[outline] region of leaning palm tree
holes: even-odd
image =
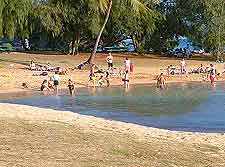
[[[108,22],[112,7],[113,3],[113,0],[87,0],[91,3],[95,3],[94,4],[99,6],[102,11],[103,12],[105,13],[105,17],[104,22],[98,34],[93,50],[88,60],[83,63],[78,65],[79,70],[80,69],[87,64],[93,64],[95,59],[97,50],[99,43],[100,40],[103,32],[107,23]],[[116,1],[120,3],[124,2],[128,3],[132,9],[138,13],[141,11],[144,12],[146,12],[150,9],[145,5],[144,0],[118,0]],[[159,1],[157,0],[156,0],[154,1]],[[151,1],[153,0],[149,0]]]

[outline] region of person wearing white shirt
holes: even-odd
[[[186,69],[185,68],[186,64],[184,59],[182,59],[181,63],[180,61],[181,69],[181,74],[182,74],[186,73]]]
[[[58,72],[55,72],[55,73],[52,78],[54,82],[55,91],[58,92],[59,81],[60,79]]]
[[[109,54],[106,59],[106,60],[108,64],[108,70],[110,71],[111,70],[112,72],[113,68],[113,57],[110,51]]]
[[[125,68],[124,72],[125,71],[128,71],[129,73],[130,69],[130,61],[127,56],[124,62]]]

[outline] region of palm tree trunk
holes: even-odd
[[[93,50],[90,57],[89,57],[88,61],[91,65],[93,63],[96,55],[98,45],[102,34],[108,21],[110,14],[112,6],[112,0],[109,0],[109,4],[107,12],[105,19],[104,24],[103,24],[101,29],[96,40],[96,42]]]
[[[95,45],[90,57],[89,56],[88,60],[78,65],[76,68],[81,69],[86,65],[89,64],[93,64],[94,62],[94,61],[96,54],[97,50],[100,40],[102,34],[108,21],[110,14],[112,6],[112,0],[109,0],[109,4],[105,19],[105,20],[99,33],[96,40]]]

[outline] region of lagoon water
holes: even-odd
[[[165,129],[185,131],[212,132],[218,132],[225,133],[225,83],[217,83],[216,87],[212,87],[210,84],[194,83],[189,83],[187,84],[181,83],[169,85],[167,90],[160,90],[151,85],[139,85],[131,86],[129,90],[126,90],[122,87],[100,88],[84,88],[78,89],[77,95],[73,97],[67,95],[66,91],[59,93],[59,95],[44,95],[39,93],[33,94],[23,95],[16,97],[9,94],[3,98],[0,102],[9,103],[20,104],[45,108],[51,108],[64,111],[70,111],[86,115],[90,115],[98,117],[102,117],[108,119],[116,120]]]

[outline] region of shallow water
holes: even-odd
[[[73,111],[85,115],[91,115],[108,119],[116,120],[154,127],[173,130],[209,132],[225,132],[225,83],[217,83],[216,87],[212,87],[210,84],[192,83],[185,84],[181,83],[179,84],[170,84],[167,90],[160,90],[150,85],[136,85],[127,90],[121,87],[103,88],[83,88],[79,89],[75,97],[68,96],[66,91],[58,94],[60,95],[45,95],[38,93],[34,95],[28,95],[17,97],[8,95],[4,100],[0,100],[0,102],[19,104],[34,106],[45,108],[51,108],[61,110]]]

